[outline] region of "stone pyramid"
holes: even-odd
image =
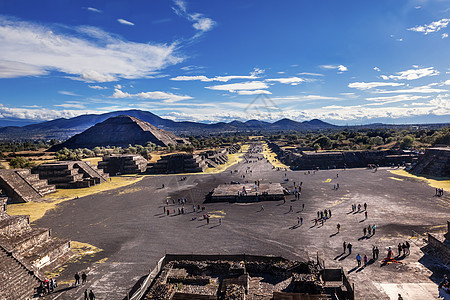
[[[83,148],[93,148],[99,146],[109,146],[126,147],[129,145],[145,145],[148,141],[165,148],[168,144],[176,145],[180,143],[188,143],[187,141],[170,132],[157,128],[149,123],[128,115],[121,115],[119,116],[110,118],[89,128],[83,132],[74,136],[63,143],[54,146],[48,151],[56,151],[65,147],[70,149]]]

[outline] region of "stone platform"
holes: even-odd
[[[210,201],[215,202],[221,202],[225,201],[236,202],[251,202],[277,200],[282,200],[284,197],[284,192],[282,186],[278,183],[270,183],[250,184],[222,184],[215,188],[209,198]]]

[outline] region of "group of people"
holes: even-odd
[[[399,243],[397,247],[398,249],[398,256],[400,257],[401,255],[408,256],[410,253],[410,245],[408,241],[403,242],[405,243]]]
[[[364,207],[364,211],[367,211],[367,205],[368,207],[367,203],[364,203],[363,206],[361,204],[355,205],[357,204],[352,204],[352,212],[361,212],[362,207]]]
[[[364,233],[363,237],[366,238],[370,237],[374,235],[375,235],[376,227],[376,225],[375,224],[371,225],[369,224],[368,226],[363,228],[363,235]]]
[[[442,188],[436,188],[436,192],[435,196],[439,196],[439,197],[444,195],[444,189]]]
[[[53,292],[57,286],[57,284],[56,280],[52,277],[50,280],[46,278],[44,281],[45,282],[41,282],[38,293],[41,294],[49,294]]]

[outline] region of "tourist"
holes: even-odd
[[[74,276],[75,280],[75,286],[79,285],[80,283],[80,276],[77,271]]]
[[[220,217],[219,219],[219,225],[223,224],[222,223],[222,219]]]
[[[371,236],[372,234],[372,228],[369,224],[367,228],[368,230],[368,235]]]
[[[352,252],[352,244],[349,242],[347,246],[347,247],[349,251],[349,256]]]
[[[82,284],[84,285],[86,283],[87,279],[87,274],[86,276],[85,272],[83,272],[81,277],[82,279]]]
[[[294,206],[290,205],[290,209],[289,212],[292,212],[293,211],[293,207]]]
[[[86,289],[85,288],[84,295],[84,300],[89,300],[88,290]]]
[[[347,244],[344,240],[343,245],[343,253],[346,253]]]
[[[330,208],[328,212],[329,218],[331,218],[331,212]]]
[[[264,207],[265,206],[261,205],[261,211],[264,211]]]
[[[361,257],[359,253],[356,255],[357,265],[359,268],[361,265]]]
[[[367,210],[367,203],[364,203],[364,210]]]
[[[368,213],[369,212],[365,211],[365,219],[367,219]]]
[[[376,258],[376,250],[374,245],[372,249],[372,255],[374,261]]]
[[[89,295],[89,300],[95,300],[95,296],[92,290],[90,290]]]
[[[304,224],[303,223],[303,219],[304,218],[300,217],[300,225]]]
[[[340,232],[341,226],[338,222],[337,226],[338,234]]]
[[[410,245],[408,241],[405,242],[405,243],[407,255],[411,254],[410,253]]]
[[[363,229],[363,231],[364,235],[362,236],[366,237],[366,232],[367,230],[365,226]]]
[[[390,246],[388,249],[388,251],[387,258],[390,259],[391,259],[393,255],[393,252]]]
[[[300,223],[300,217],[297,217],[297,225],[301,224]]]
[[[374,236],[375,234],[376,227],[375,223],[372,227],[372,232]]]
[[[375,258],[378,259],[379,255],[379,250],[377,246],[375,248]]]
[[[368,258],[365,254],[363,258],[364,263],[364,267],[367,266],[368,260]]]
[[[305,204],[303,202],[302,207],[302,212],[304,210]]]

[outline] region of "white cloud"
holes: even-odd
[[[175,6],[173,8],[174,12],[178,15],[184,17],[190,21],[194,23],[192,25],[195,29],[199,31],[199,33],[195,36],[198,36],[205,32],[210,31],[216,24],[216,22],[209,18],[203,16],[202,14],[198,13],[190,13],[187,11],[187,7],[185,1],[181,0],[174,0],[174,2]]]
[[[92,89],[101,90],[107,89],[109,88],[101,86],[95,85],[88,85],[88,87]]]
[[[39,121],[44,121],[51,120],[59,118],[72,118],[80,115],[89,114],[97,114],[104,113],[104,111],[88,110],[55,110],[44,108],[39,107],[35,108],[23,108],[7,107],[0,103],[0,119],[8,119],[12,118],[25,119]]]
[[[163,100],[163,103],[173,103],[178,101],[192,99],[192,97],[185,95],[177,95],[175,94],[158,91],[148,92],[144,92],[133,94],[128,93],[116,88],[113,95],[110,97],[115,98],[138,98],[146,100]]]
[[[97,9],[92,7],[87,7],[86,9],[89,11],[98,13],[102,13],[102,10]]]
[[[435,76],[441,74],[436,70],[432,67],[425,68],[419,69],[415,66],[416,68],[404,71],[398,72],[397,71],[396,75],[391,75],[387,76],[385,75],[381,75],[381,78],[387,80],[387,79],[402,80],[413,80],[429,76]]]
[[[348,70],[348,68],[343,65],[321,65],[320,67],[324,69],[336,69],[340,71],[340,72],[344,72]]]
[[[262,75],[265,71],[264,69],[258,68],[254,68],[252,72],[250,73],[251,75],[256,77],[258,75]]]
[[[302,73],[298,73],[298,75],[302,75],[317,76],[324,76],[323,74],[317,73],[301,72]]]
[[[436,93],[448,92],[448,90],[442,89],[432,88],[429,86],[421,86],[417,87],[414,87],[409,89],[389,90],[377,90],[376,93],[386,94],[389,93]]]
[[[366,90],[378,87],[392,86],[392,87],[405,85],[403,84],[405,83],[401,83],[383,82],[352,82],[354,83],[349,83],[348,86],[349,88],[353,88],[361,90]]]
[[[51,71],[58,71],[71,75],[69,78],[91,82],[104,82],[113,81],[119,78],[133,79],[146,77],[168,66],[181,62],[183,59],[174,55],[175,45],[153,45],[149,43],[138,43],[126,41],[94,27],[60,28],[55,29],[69,31],[64,33],[56,32],[53,28],[32,23],[6,19],[5,17],[0,17],[0,77],[7,78],[44,75]]]
[[[252,90],[265,89],[269,87],[267,84],[261,81],[250,81],[252,82],[248,82],[236,83],[232,84],[218,85],[206,87],[206,88],[214,90],[221,90],[225,91],[234,92],[240,90]]]
[[[0,58],[0,78],[12,78],[28,76],[33,76],[46,75],[47,71],[37,66],[31,64],[15,61],[1,60]],[[1,54],[1,47],[0,49],[0,56]]]
[[[305,79],[297,77],[289,77],[287,78],[278,78],[266,79],[266,81],[271,82],[277,82],[285,84],[297,85],[305,81]]]
[[[218,76],[210,78],[206,76],[202,75],[198,75],[194,76],[179,76],[172,78],[170,78],[170,80],[177,81],[194,81],[198,80],[204,82],[213,82],[211,81],[227,82],[234,79],[254,79],[259,78],[254,75],[242,75],[244,76],[238,75],[222,76]]]
[[[240,90],[236,92],[240,95],[251,95],[268,94],[272,94],[272,93],[266,90]]]
[[[117,21],[121,24],[130,26],[134,26],[135,24],[131,22],[124,19],[119,19],[121,18],[117,19]]]
[[[443,33],[441,36],[443,40],[444,39],[448,37],[448,34],[447,33]]]
[[[372,69],[378,72],[382,71],[379,69],[381,68],[376,67],[375,67]]]
[[[58,91],[59,94],[70,96],[80,96],[77,94],[72,92],[66,91]]]
[[[424,33],[426,35],[430,33],[436,32],[441,30],[442,29],[447,27],[449,22],[450,22],[450,19],[447,19],[445,18],[438,21],[433,22],[429,24],[421,25],[411,28],[407,29],[412,31]]]
[[[389,103],[399,102],[408,101],[415,101],[421,99],[426,99],[430,97],[431,96],[421,96],[415,95],[404,94],[400,95],[391,96],[373,97],[367,98],[364,100],[376,102],[377,105],[381,105]]]

